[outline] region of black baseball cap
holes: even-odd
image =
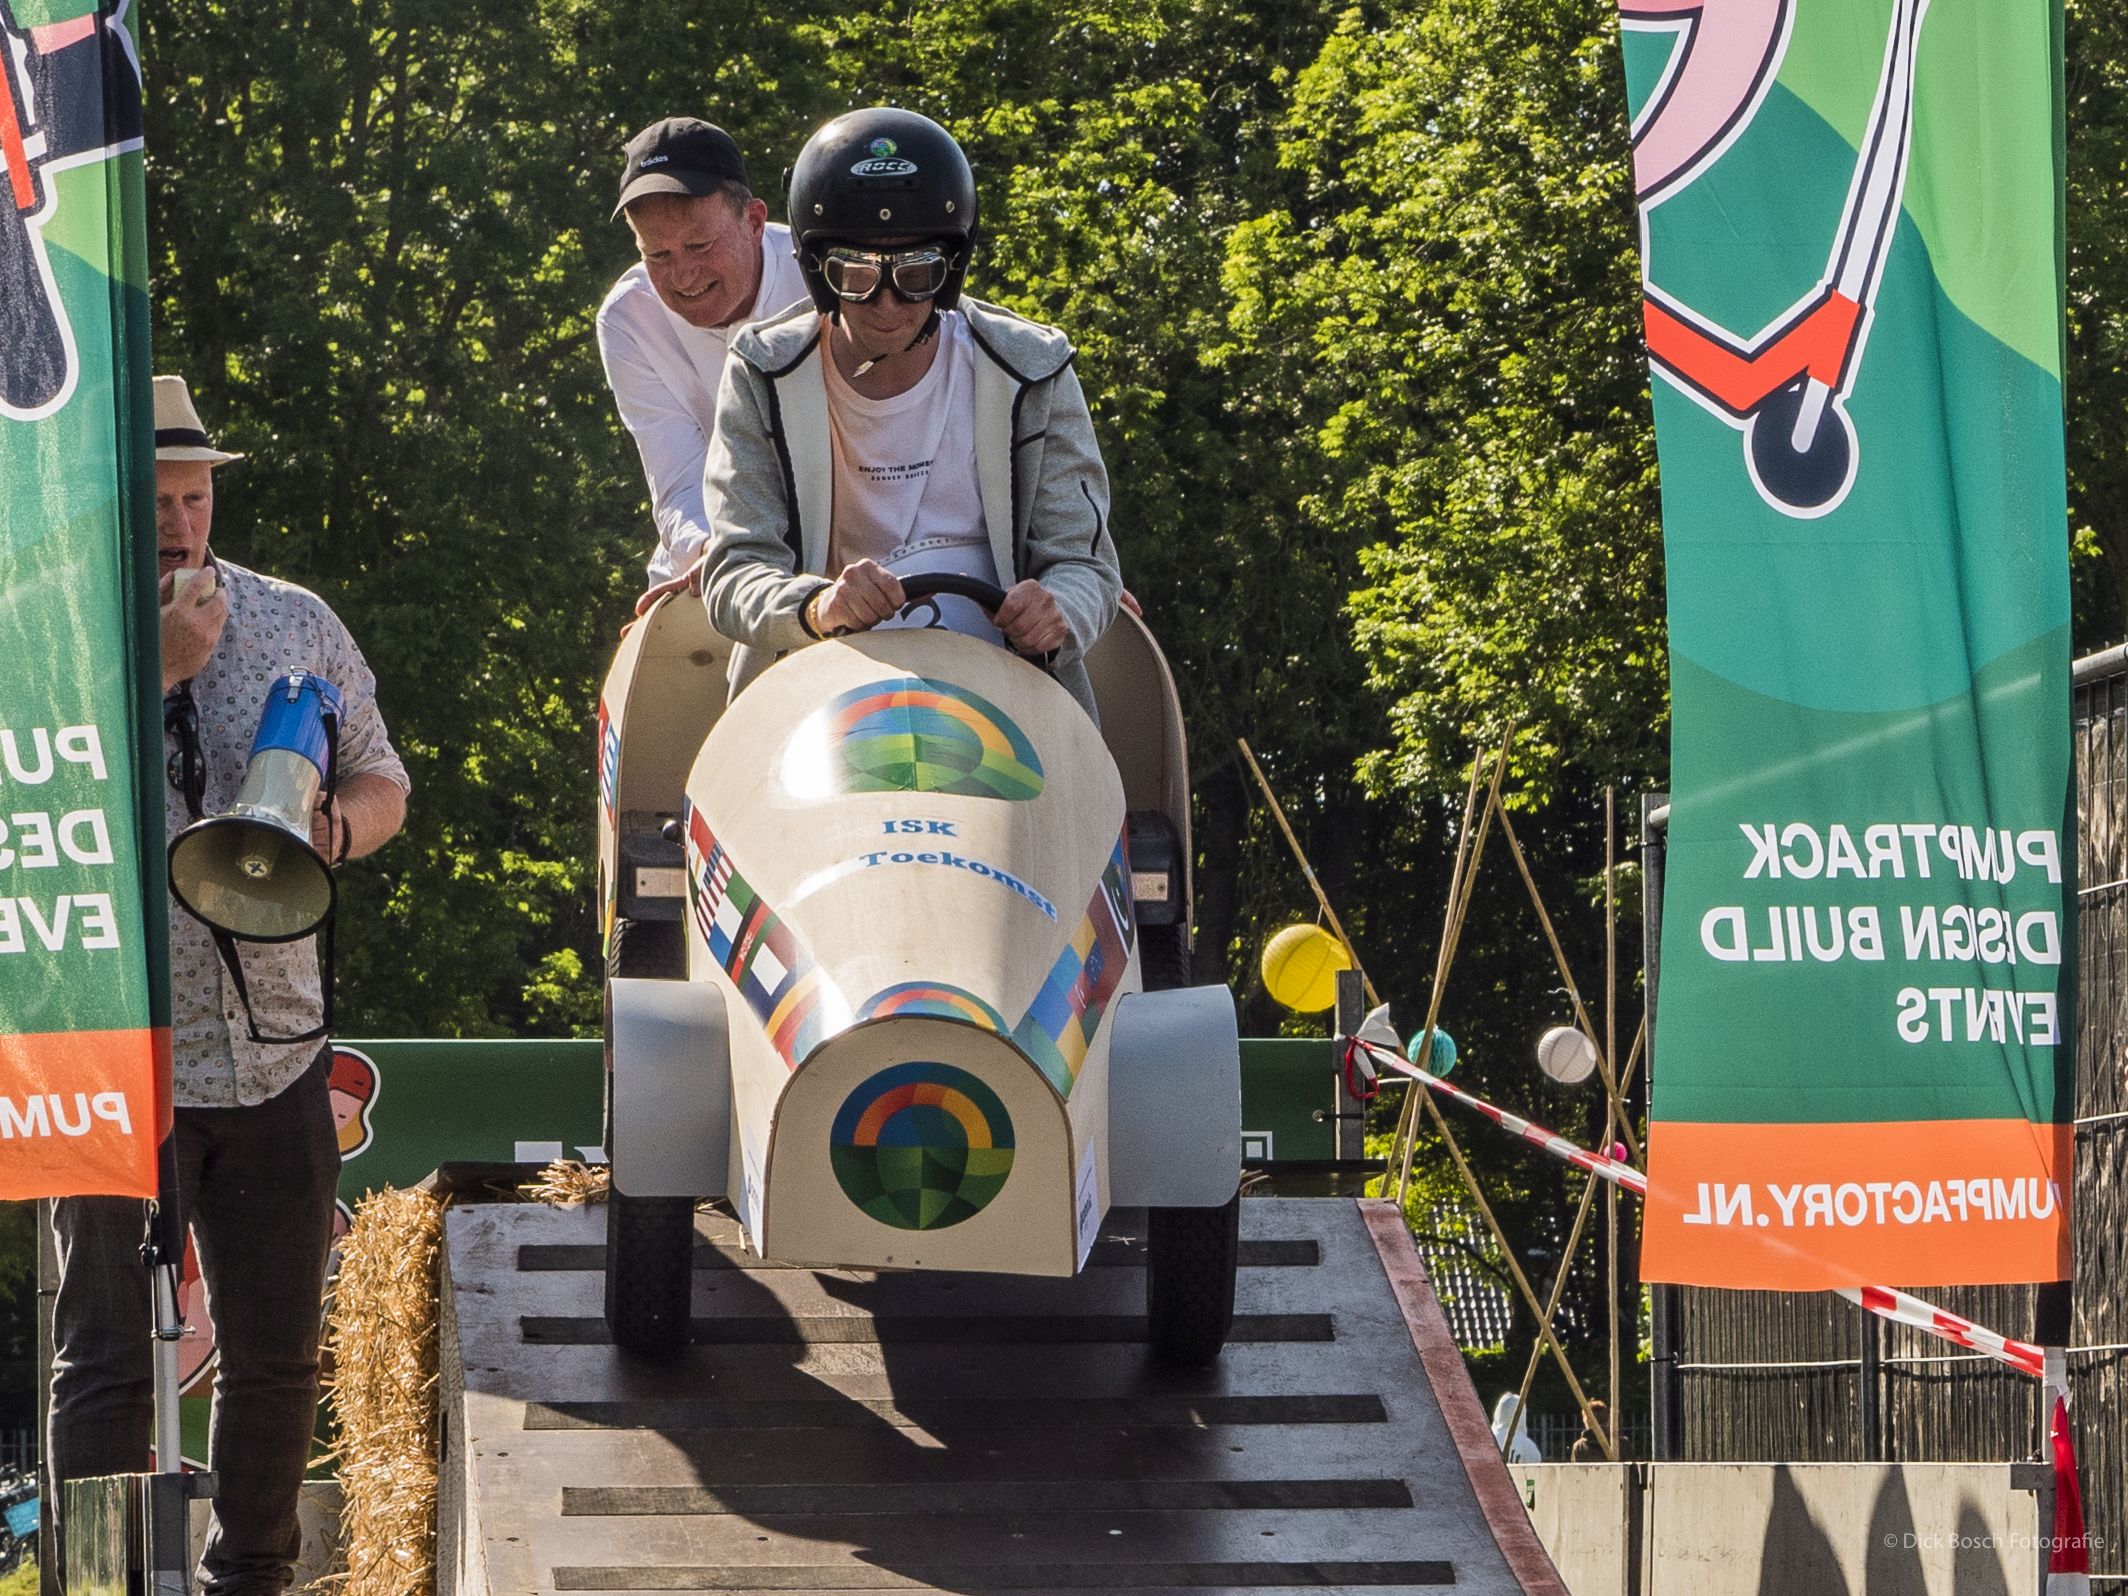
[[[611,219],[618,219],[632,202],[649,194],[670,193],[701,197],[714,193],[726,182],[750,188],[740,148],[727,132],[705,121],[689,117],[668,117],[649,126],[627,141],[618,200]]]

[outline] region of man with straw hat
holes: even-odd
[[[214,1317],[219,1359],[209,1448],[220,1483],[200,1572],[206,1596],[266,1596],[288,1586],[301,1543],[296,1509],[315,1419],[320,1311],[340,1162],[329,1089],[324,990],[314,937],[283,943],[217,941],[172,899],[169,915],[178,1219],[190,1222]],[[294,670],[317,673],[342,695],[337,790],[311,817],[311,844],[333,866],[381,847],[402,825],[409,782],[376,706],[374,678],[343,624],[315,594],[221,559],[209,549],[217,471],[243,457],[215,446],[180,376],[155,378],[156,519],[167,759],[166,824],[173,837],[201,816],[224,813],[237,797],[270,683]],[[59,1263],[48,1462],[51,1480],[139,1471],[147,1464],[152,1418],[149,1272],[141,1266],[142,1205],[122,1198],[67,1198],[52,1204]]]

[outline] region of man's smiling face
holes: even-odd
[[[635,201],[625,213],[649,277],[663,304],[695,327],[713,328],[731,324],[749,313],[759,290],[761,238],[767,215],[766,205],[756,198],[739,204],[726,197],[657,194]]]
[[[211,465],[202,461],[158,461],[156,465],[156,516],[159,577],[181,568],[198,568],[203,564],[211,529],[214,497]]]

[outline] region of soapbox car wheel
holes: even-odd
[[[604,1313],[617,1348],[640,1357],[673,1357],[687,1345],[690,1327],[694,1203],[689,1198],[632,1198],[615,1189],[608,1194]]]
[[[1165,991],[1187,987],[1193,984],[1193,968],[1187,925],[1178,923],[1170,925],[1143,925],[1138,930],[1143,985],[1146,991]]]
[[[1217,1358],[1231,1329],[1238,1258],[1240,1193],[1226,1203],[1212,1208],[1149,1208],[1146,1275],[1148,1338],[1156,1361],[1176,1367],[1203,1367]]]
[[[694,1202],[688,1197],[632,1197],[614,1186],[608,1191],[604,1313],[615,1344],[623,1351],[641,1357],[672,1357],[686,1346],[690,1327]],[[607,974],[618,977],[677,979],[685,975],[685,950],[679,921],[617,920]],[[612,1077],[609,1071],[606,1132],[609,1169],[613,1156]]]

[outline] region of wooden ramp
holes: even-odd
[[[765,1266],[745,1254],[725,1214],[698,1215],[693,1344],[676,1364],[639,1365],[615,1353],[601,1321],[603,1212],[509,1205],[457,1207],[448,1216],[443,1367],[446,1398],[439,1560],[443,1596],[561,1591],[1210,1593],[1564,1592],[1516,1497],[1408,1236],[1389,1204],[1339,1200],[1245,1200],[1235,1338],[1215,1370],[1176,1376],[1152,1368],[1144,1347],[1142,1253],[1131,1214],[1116,1214],[1079,1279],[820,1272]]]

